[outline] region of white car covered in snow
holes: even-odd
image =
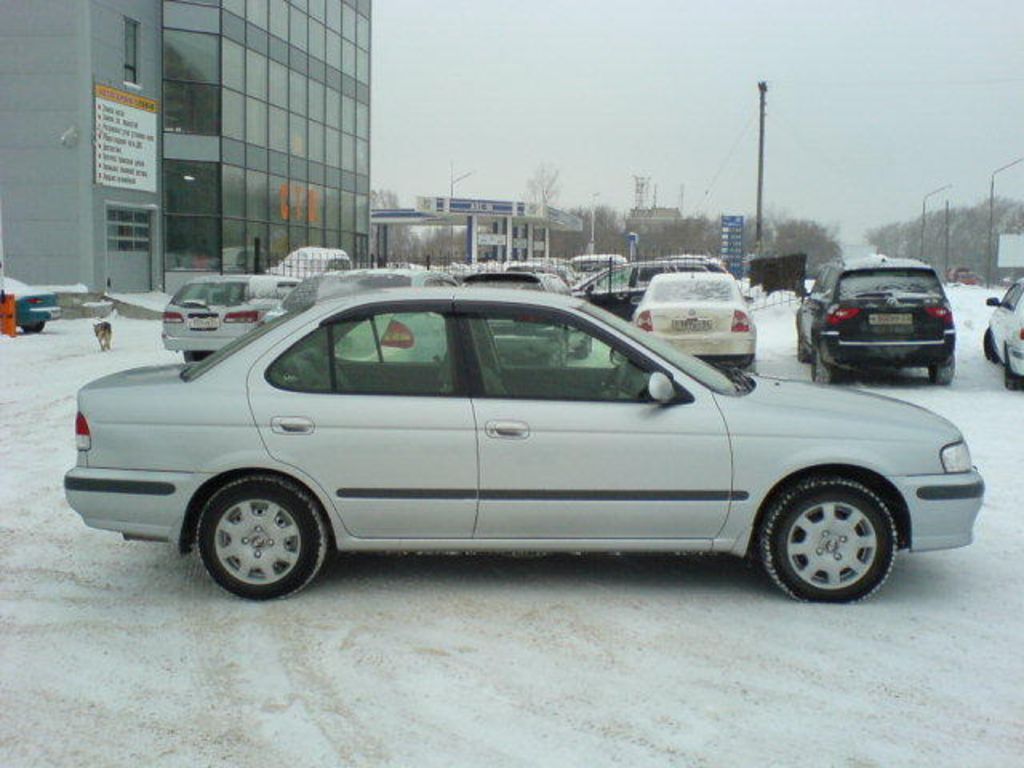
[[[1004,384],[1007,389],[1015,390],[1024,388],[1024,277],[1012,285],[1002,299],[993,297],[988,299],[987,305],[995,308],[984,336],[984,351],[987,359],[992,362],[1001,364],[1004,369]]]
[[[845,602],[869,596],[886,580],[898,549],[931,550],[968,545],[985,487],[959,430],[948,421],[922,408],[882,397],[720,371],[580,299],[541,292],[421,288],[365,293],[332,299],[262,326],[200,363],[128,370],[87,384],[78,394],[77,463],[65,476],[66,498],[89,526],[120,532],[128,539],[167,541],[184,553],[196,546],[210,574],[223,588],[253,599],[278,597],[300,589],[319,572],[328,551],[597,551],[720,552],[755,558],[785,592],[800,599]],[[559,353],[570,333],[588,337],[590,353],[580,358]]]
[[[658,275],[653,278],[636,310],[633,321],[640,328],[656,335],[681,350],[714,364],[748,368],[756,357],[756,328],[738,283],[731,274],[714,272],[670,272]]]

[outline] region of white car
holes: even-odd
[[[267,275],[214,275],[196,278],[183,285],[172,297],[163,314],[162,339],[166,350],[181,351],[186,362],[194,362],[202,359],[263,322],[267,313],[279,307],[282,301],[299,282],[298,278]]]
[[[1024,388],[1024,277],[1013,284],[1001,300],[995,297],[987,299],[987,305],[995,308],[984,336],[984,349],[987,359],[1004,366],[1004,384],[1007,389],[1015,390]]]
[[[683,351],[715,364],[746,368],[752,364],[756,355],[756,328],[737,281],[729,273],[707,272],[667,272],[653,277],[636,311],[633,322],[640,328],[656,335]]]
[[[329,551],[589,551],[720,552],[759,560],[782,590],[799,599],[842,602],[864,598],[884,583],[898,549],[931,550],[968,545],[985,487],[958,428],[930,411],[892,399],[719,371],[580,299],[538,292],[419,288],[366,293],[332,299],[260,327],[199,364],[133,369],[91,382],[78,393],[77,464],[65,477],[66,498],[89,526],[120,532],[127,538],[170,542],[183,553],[197,546],[208,571],[222,588],[261,600],[295,592],[314,578]],[[591,353],[575,360],[557,352],[569,332],[588,335]]]
[[[353,268],[352,258],[343,249],[309,246],[296,249],[289,254],[277,264],[267,270],[268,274],[291,277],[304,278],[328,272],[349,270]]]

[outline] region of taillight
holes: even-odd
[[[31,297],[26,299],[26,302],[31,305],[37,305],[43,303],[43,299],[36,297]]]
[[[170,311],[165,311],[163,314],[163,323],[184,323],[184,317],[181,313]]]
[[[738,332],[747,333],[751,331],[750,317],[747,314],[739,310],[735,310],[733,315],[731,331],[734,332]]]
[[[223,322],[226,324],[229,323],[257,323],[259,320],[259,312],[254,310],[249,310],[247,311],[230,312],[225,315]]]
[[[953,327],[953,313],[949,308],[942,306],[931,306],[929,307],[925,307],[925,312],[931,317],[941,320],[946,327]]]
[[[1024,340],[1024,328],[1021,328],[1020,332],[1019,333],[1019,338],[1022,340]]]
[[[827,324],[833,326],[856,317],[862,312],[860,308],[849,307],[847,308],[837,308],[828,313],[826,320]]]
[[[652,314],[646,310],[640,313],[636,319],[636,323],[639,328],[647,332],[653,332],[654,328]]]
[[[91,435],[88,422],[84,415],[79,411],[76,416],[75,424],[76,446],[78,451],[87,451],[91,449]]]

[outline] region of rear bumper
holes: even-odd
[[[52,306],[38,307],[32,306],[32,307],[19,309],[17,313],[16,320],[16,324],[32,324],[40,322],[46,322],[60,319],[62,314],[62,309],[57,306]]]
[[[955,333],[946,333],[942,340],[922,341],[857,341],[844,339],[836,332],[823,331],[821,335],[822,345],[826,362],[838,365],[872,367],[917,367],[943,364],[954,356],[955,348]]]
[[[981,475],[975,470],[968,473],[934,475],[908,476],[893,478],[907,503],[911,519],[911,551],[925,551],[960,547],[971,543],[973,539],[973,526],[982,505],[985,486]]]
[[[165,541],[177,541],[188,502],[204,478],[192,473],[97,469],[76,466],[66,474],[64,480],[65,494],[69,504],[89,527],[119,532],[128,537]]]
[[[660,333],[655,333],[658,337],[683,351],[711,362],[737,361],[743,359],[752,360],[754,356],[756,347],[756,337],[745,334],[727,334],[682,336]]]

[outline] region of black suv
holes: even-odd
[[[797,354],[800,361],[812,364],[814,381],[822,383],[832,382],[840,368],[888,369],[907,367],[927,367],[930,381],[942,385],[951,384],[955,373],[955,331],[953,313],[938,276],[932,266],[913,259],[893,259],[879,255],[823,267],[809,296],[804,299],[797,315]]]
[[[573,294],[626,320],[631,320],[637,305],[642,299],[648,285],[653,277],[664,272],[726,272],[725,268],[716,260],[700,256],[680,256],[651,261],[634,262],[602,271],[584,280],[573,288]]]

